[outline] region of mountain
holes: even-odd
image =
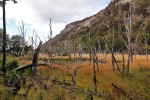
[[[115,46],[118,50],[119,49],[121,44],[119,44],[121,40],[119,38],[117,34],[119,34],[118,24],[119,22],[119,11],[121,11],[121,20],[120,20],[122,24],[122,32],[125,33],[124,18],[124,13],[126,13],[126,17],[129,13],[130,3],[131,1],[132,7],[132,29],[133,39],[135,38],[136,34],[143,33],[143,34],[146,33],[150,34],[150,27],[149,29],[150,23],[150,0],[112,0],[107,7],[96,14],[86,18],[85,19],[73,22],[67,25],[66,26],[64,30],[63,30],[56,36],[51,40],[52,44],[56,46],[61,43],[67,40],[71,41],[72,42],[78,42],[86,41],[87,38],[89,33],[92,40],[94,41],[95,45],[97,45],[96,41],[97,42],[99,39],[101,42],[102,47],[104,44],[99,37],[103,35],[104,35],[107,37],[111,37],[112,35],[112,27],[114,27],[115,37],[115,42],[116,40]],[[48,42],[44,44],[46,45],[49,41]],[[150,40],[148,43],[150,44]]]

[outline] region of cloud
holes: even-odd
[[[18,21],[23,20],[28,26],[25,27],[29,29],[30,30],[35,29],[40,36],[44,35],[46,36],[49,32],[49,25],[48,27],[49,22],[49,18],[52,18],[53,28],[53,36],[54,36],[60,32],[65,26],[67,24],[74,21],[83,19],[84,18],[92,15],[96,13],[107,6],[108,2],[112,1],[110,0],[22,0],[17,3],[18,4],[13,4],[13,2],[7,2],[6,7],[6,17],[8,24],[10,20],[10,19],[14,19],[15,21],[13,22],[14,26],[12,24],[11,27],[16,27],[17,24],[18,26]],[[0,12],[0,20],[3,20],[2,19],[2,9]],[[12,30],[14,31],[17,30],[16,28]],[[0,22],[0,26],[2,26],[1,23],[1,21]],[[7,29],[9,30],[9,26]],[[28,33],[31,34],[31,32]]]
[[[33,5],[32,5],[34,12],[38,12],[37,11],[39,12],[37,13],[41,20],[42,18],[44,22],[46,22],[48,18],[49,17],[53,18],[54,22],[57,23],[67,23],[71,22],[75,19],[81,19],[85,17],[90,16],[92,13],[93,15],[93,10],[91,10],[97,8],[101,6],[104,7],[103,5],[107,5],[102,3],[104,3],[104,0],[98,0],[100,1],[94,0],[39,0],[37,3],[37,0],[28,0],[30,4],[35,4]]]

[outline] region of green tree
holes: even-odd
[[[11,49],[13,52],[13,54],[15,54],[19,55],[21,51],[22,47],[22,39],[23,41],[22,36],[18,35],[14,35],[12,36],[10,42],[11,40]]]
[[[0,29],[0,52],[2,52],[3,40],[3,31],[4,30]],[[7,33],[6,36],[6,49],[7,51],[10,47],[10,44],[9,46],[10,42],[10,37]]]

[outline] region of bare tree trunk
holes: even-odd
[[[21,25],[19,21],[19,26],[17,26],[19,32],[22,37],[23,41],[22,39],[22,47],[21,56],[23,57],[24,56],[24,52],[25,42],[26,31],[24,27],[24,22],[22,20]]]
[[[99,62],[100,60],[101,56],[100,58],[101,48],[100,41],[98,41],[98,50],[99,48],[98,52],[98,56]]]
[[[120,71],[120,69],[116,60],[114,54],[108,44],[104,36],[103,37],[103,38],[109,50],[110,51],[115,63],[116,63],[117,69],[119,73]]]
[[[124,46],[122,44],[122,62],[123,72],[125,72],[125,63],[124,50]]]
[[[7,70],[6,63],[6,22],[5,15],[6,17],[5,12],[5,1],[7,0],[3,0],[3,57],[2,66],[2,70],[5,74]]]
[[[92,52],[90,48],[89,51],[89,57],[90,57],[89,61],[89,65],[91,65],[92,57],[92,53],[91,55]],[[91,40],[91,35],[89,31],[89,43]]]
[[[42,42],[40,42],[37,48],[38,49],[35,49],[33,56],[32,62],[33,66],[32,64],[32,70],[33,72],[37,72],[37,67],[36,66],[38,63],[38,56],[40,49],[42,45]]]
[[[112,46],[112,51],[114,54],[114,26],[113,28],[113,33]],[[112,55],[112,60],[113,72],[115,70],[114,67],[115,67],[114,62],[113,56]]]
[[[52,47],[51,43],[52,35],[52,25],[51,21],[52,23],[51,19],[49,19],[50,22],[49,23],[50,33],[49,36],[50,34],[49,39],[48,47],[49,45],[48,49],[49,48],[48,50],[49,58],[48,57],[49,61],[48,59],[49,63],[50,63],[52,56]]]
[[[94,87],[94,91],[97,92],[97,82],[96,73],[96,69],[95,66],[96,68],[95,63],[95,59],[93,59],[93,77]]]
[[[73,81],[76,86],[76,80],[77,70],[74,70],[74,74]]]
[[[118,11],[119,17],[118,15],[119,23],[118,21],[119,27],[119,29],[121,38],[123,38],[122,35],[122,19],[121,21],[122,17],[122,5],[119,5],[118,7]],[[124,51],[124,46],[123,42],[121,42],[122,48],[121,46],[122,50],[122,67],[124,73],[125,71],[125,64]]]
[[[71,43],[72,42],[68,41],[68,50],[69,56],[69,60],[71,60],[72,47]]]
[[[92,59],[91,49],[89,52],[89,57],[90,57],[89,61],[89,65],[91,65]]]
[[[129,26],[128,39],[128,58],[127,69],[127,73],[129,73],[130,65],[130,64],[133,60],[133,55],[131,45],[131,41],[132,27],[132,20],[131,16],[132,18],[131,11],[131,2],[130,5],[130,9],[129,22]]]
[[[145,45],[146,57],[147,62],[148,60],[148,43],[147,42],[148,40],[145,36]]]
[[[79,56],[79,65],[80,63],[82,67],[82,47],[81,43],[79,43],[78,48],[79,48],[78,52]]]

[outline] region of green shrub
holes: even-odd
[[[18,67],[19,67],[18,61],[17,60],[13,60],[9,62],[8,61],[7,68],[8,72],[9,71]]]
[[[18,75],[16,71],[9,71],[11,72],[7,72],[5,76],[5,80],[7,80],[7,83],[12,86],[16,84],[18,84],[19,80],[20,82],[21,76],[19,74]]]
[[[2,71],[2,60],[0,60],[0,71]]]
[[[69,55],[68,52],[64,52],[63,55],[64,56],[68,56]]]

